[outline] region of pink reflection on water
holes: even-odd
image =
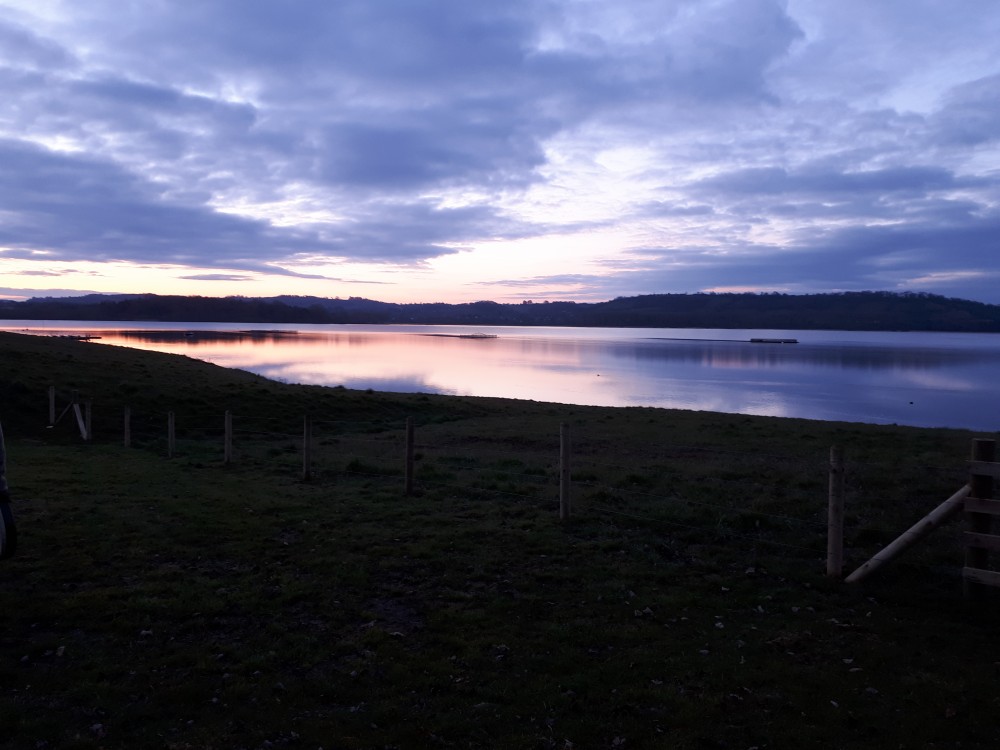
[[[592,346],[585,341],[538,339],[528,337],[472,338],[456,335],[385,332],[308,332],[104,331],[101,343],[193,356],[226,367],[244,369],[289,382],[352,387],[372,387],[383,390],[418,391],[622,406],[626,401],[615,393],[613,374],[587,369],[585,353]]]
[[[999,404],[995,375],[1000,364],[1000,336],[988,334],[945,334],[870,332],[775,332],[686,329],[586,329],[497,327],[485,330],[498,338],[469,338],[475,329],[457,326],[282,326],[269,330],[250,330],[251,324],[120,323],[48,321],[9,321],[0,328],[22,332],[100,336],[99,342],[186,355],[283,381],[401,392],[430,392],[610,406],[649,406],[871,422],[995,429]],[[751,344],[752,336],[786,337],[791,333],[803,343],[790,345]]]

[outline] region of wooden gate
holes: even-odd
[[[995,486],[1000,474],[1000,463],[996,462],[996,440],[976,439],[973,444],[970,466],[970,492],[963,505],[967,522],[963,537],[965,546],[965,565],[963,569],[963,584],[966,595],[974,594],[980,586],[1000,587],[1000,572],[991,565],[991,552],[1000,552],[1000,536],[996,532],[996,519],[1000,514],[1000,500],[996,499]]]

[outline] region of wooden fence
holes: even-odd
[[[957,491],[846,578],[846,583],[858,583],[908,550],[946,522],[964,512],[967,526],[962,538],[965,551],[965,563],[962,569],[963,589],[966,597],[980,594],[983,586],[1000,587],[1000,571],[990,568],[990,552],[1000,552],[1000,534],[996,533],[995,518],[1000,515],[1000,501],[995,496],[995,482],[1000,476],[1000,463],[996,462],[996,441],[989,439],[973,439],[969,482]],[[834,480],[831,471],[831,487]]]
[[[963,501],[966,518],[966,530],[963,535],[965,547],[965,565],[963,569],[963,584],[967,595],[979,595],[982,586],[1000,587],[1000,572],[990,568],[990,552],[1000,552],[1000,536],[996,532],[995,520],[1000,513],[1000,500],[996,499],[995,488],[996,481],[1000,476],[1000,463],[996,463],[996,441],[982,439],[973,441],[968,497]]]
[[[965,563],[962,569],[963,587],[970,594],[985,586],[1000,587],[1000,571],[990,568],[990,554],[1000,552],[1000,534],[995,533],[995,520],[1000,514],[1000,500],[995,498],[995,482],[1000,475],[1000,464],[995,461],[995,440],[974,440],[969,482],[843,580],[849,583],[859,582],[899,556],[948,520],[965,511],[968,529],[963,536]],[[846,460],[843,446],[835,445],[830,450],[827,470],[826,555],[826,575],[839,580],[843,576],[846,490]],[[556,479],[558,484],[558,517],[566,522],[574,516],[573,452],[570,425],[559,424]],[[417,492],[415,425],[412,419],[406,418],[399,460],[403,494],[410,497]],[[75,394],[60,414],[56,414],[55,388],[49,388],[49,416],[52,426],[72,411],[82,438],[86,441],[92,440],[90,400],[82,400]],[[284,439],[297,442],[301,460],[301,478],[308,482],[315,476],[315,422],[311,415],[303,415],[300,436],[282,435]],[[223,464],[228,465],[236,461],[233,413],[226,411],[221,420],[221,455]],[[161,434],[167,457],[178,456],[177,421],[175,412],[166,413],[165,433]],[[133,412],[127,406],[124,410],[122,429],[124,445],[130,448],[134,440]],[[800,520],[784,517],[789,522]]]
[[[560,425],[559,478],[559,515],[561,520],[568,520],[572,515],[571,492],[571,470],[570,427],[565,423]],[[411,418],[406,418],[404,431],[403,474],[403,493],[408,496],[414,494],[415,426]],[[304,415],[301,442],[302,468],[301,475],[304,481],[311,480],[313,473],[314,437],[313,418],[309,415]],[[232,412],[226,410],[223,419],[223,463],[227,465],[233,462],[234,456],[233,450],[234,432]],[[176,453],[176,436],[177,426],[175,413],[171,410],[167,415],[166,434],[167,456],[172,459]],[[125,406],[123,427],[124,447],[132,447],[131,409]],[[80,430],[84,440],[89,440],[91,432]],[[87,414],[90,415],[90,402],[87,402]]]
[[[84,441],[89,441],[92,437],[92,403],[89,399],[81,400],[78,393],[74,391],[63,411],[57,415],[57,398],[55,385],[48,388],[49,408],[49,426],[53,427],[71,411],[75,417],[81,437]]]

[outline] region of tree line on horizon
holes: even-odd
[[[969,332],[1000,332],[1000,306],[924,293],[869,291],[796,295],[777,293],[711,293],[642,295],[592,303],[571,301],[504,303],[481,301],[469,303],[390,303],[354,297],[344,299],[296,296],[280,296],[271,298],[182,296],[148,294],[34,298],[23,301],[0,301],[0,318],[35,320],[104,320],[111,321],[342,324],[398,324],[504,326],[811,329],[830,330],[907,330]]]

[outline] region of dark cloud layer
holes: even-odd
[[[499,4],[460,0],[296,0],[141,3],[0,1],[0,261],[171,263],[189,269],[184,280],[236,283],[262,275],[361,282],[309,268],[354,262],[427,272],[431,261],[485,245],[550,237],[560,251],[577,236],[588,272],[541,273],[482,251],[482,276],[466,283],[495,286],[497,298],[535,288],[550,296],[602,298],[625,294],[728,288],[771,290],[914,289],[1000,302],[996,271],[1000,158],[1000,10],[992,0],[968,0],[959,7],[913,1],[643,0],[513,0]]]

